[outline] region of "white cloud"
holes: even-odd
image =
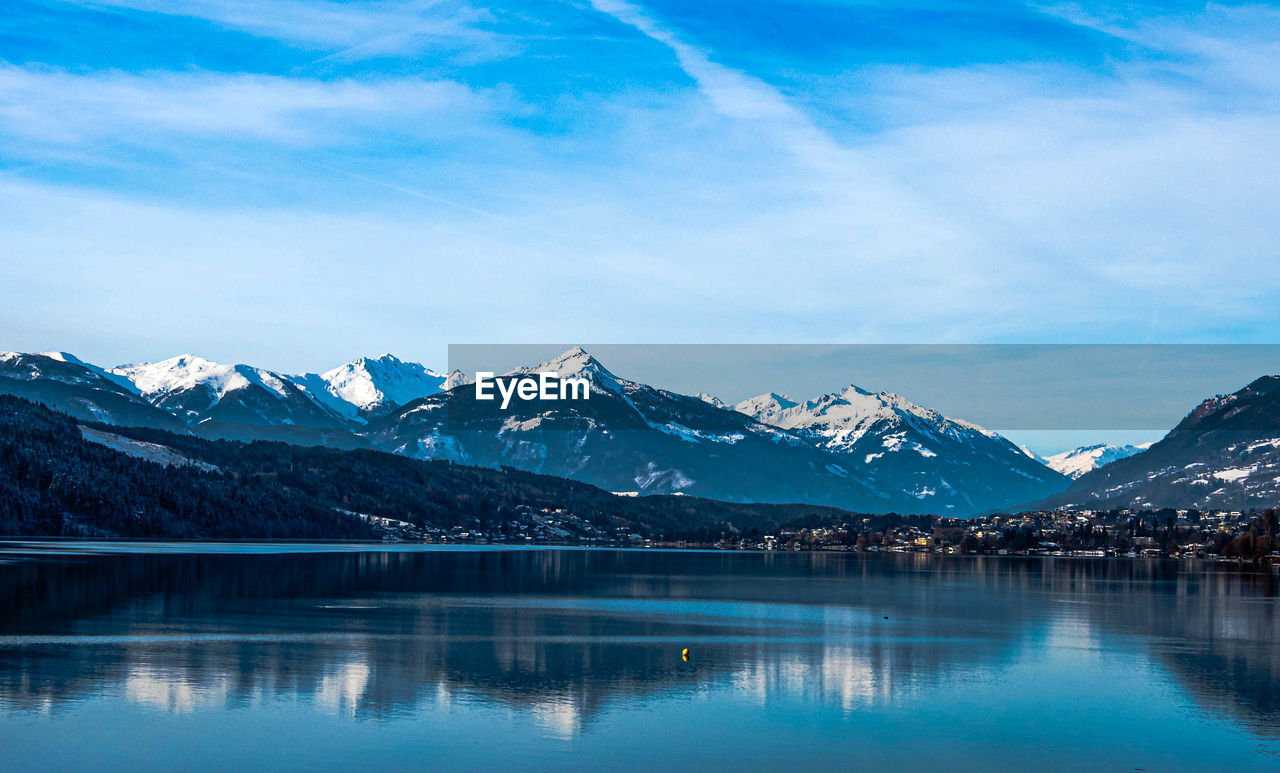
[[[52,68],[0,66],[0,130],[48,143],[73,143],[109,139],[135,141],[140,131],[208,136],[234,136],[309,143],[336,124],[373,125],[392,116],[469,113],[485,108],[485,99],[457,82],[410,79],[351,80],[320,81],[241,73],[171,72],[130,73],[110,71],[81,74]]]
[[[680,66],[692,88],[558,95],[536,105],[550,132],[492,111],[493,98],[453,84],[404,80],[326,82],[211,73],[82,74],[14,67],[0,68],[0,127],[31,152],[51,143],[162,143],[171,136],[242,137],[316,146],[351,157],[298,153],[314,178],[275,158],[252,167],[251,193],[308,186],[329,194],[239,206],[202,201],[204,179],[162,206],[141,203],[135,191],[104,193],[10,180],[0,210],[0,244],[18,245],[0,326],[61,334],[8,348],[76,349],[75,335],[168,336],[148,357],[193,348],[288,366],[269,352],[246,351],[261,330],[317,353],[297,367],[312,367],[324,352],[395,349],[411,356],[422,340],[576,340],[588,329],[595,339],[669,341],[1263,340],[1279,321],[1280,275],[1272,269],[1280,225],[1271,210],[1280,193],[1280,106],[1260,94],[1277,49],[1262,31],[1270,17],[1237,16],[1212,30],[1127,30],[1172,53],[1085,72],[1066,62],[941,68],[870,66],[832,77],[823,93],[848,95],[831,113],[856,115],[878,129],[831,129],[760,76],[721,65],[711,51],[629,3],[596,0],[595,6],[659,44],[626,45]],[[405,151],[378,156],[388,123],[417,141]],[[471,133],[463,143],[447,144],[442,126]],[[174,316],[182,321],[158,329],[149,320]],[[180,175],[194,153],[171,162]]]
[[[645,35],[666,46],[673,52],[681,69],[694,80],[713,108],[723,115],[737,120],[751,122],[756,130],[769,133],[784,144],[787,149],[820,168],[839,162],[840,150],[803,112],[795,108],[773,88],[761,80],[716,63],[701,49],[684,41],[673,31],[662,25],[637,6],[622,0],[590,0],[593,7],[636,29]]]
[[[487,12],[462,3],[439,0],[384,0],[372,2],[347,3],[323,0],[185,0],[177,3],[166,0],[63,0],[70,3],[92,8],[139,11],[201,19],[222,27],[301,46],[326,50],[353,58],[406,53],[445,42],[464,44],[472,48],[497,50],[499,44],[494,35],[478,28],[476,24],[490,18]]]
[[[838,142],[764,80],[726,67],[637,6],[620,0],[593,0],[594,6],[670,48],[711,108],[761,139],[757,145],[722,148],[782,185],[776,204],[763,203],[729,242],[707,239],[740,259],[749,241],[762,254],[783,255],[790,270],[782,280],[767,272],[770,287],[786,300],[799,296],[816,317],[832,317],[842,306],[859,320],[843,330],[862,337],[917,335],[933,340],[1041,335],[1070,330],[1129,330],[1134,337],[1196,335],[1197,329],[1248,326],[1250,320],[1270,319],[1280,279],[1269,269],[1280,227],[1268,211],[1280,192],[1280,113],[1272,99],[1258,99],[1258,72],[1280,69],[1274,13],[1231,13],[1212,35],[1162,23],[1112,33],[1167,52],[1157,61],[1117,62],[1109,74],[1092,74],[1068,64],[1018,63],[950,68],[870,67],[844,75],[849,112],[885,122],[885,130],[850,134]]]

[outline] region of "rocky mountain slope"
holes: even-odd
[[[1270,507],[1280,503],[1280,376],[1265,376],[1230,395],[1220,395],[1203,401],[1163,438],[1142,453],[1119,460],[1082,475],[1066,491],[1043,500],[1038,506],[1069,506],[1081,508],[1152,508],[1241,509]]]
[[[544,372],[590,379],[591,389],[588,400],[550,402],[537,400],[514,403],[505,411],[497,401],[477,402],[473,387],[463,387],[419,400],[369,425],[367,437],[379,448],[414,457],[492,466],[503,465],[586,481],[613,491],[643,494],[680,493],[733,501],[805,502],[876,511],[899,509],[916,503],[893,492],[876,491],[829,454],[812,447],[796,436],[695,397],[682,395],[618,377],[578,347],[546,363],[512,372],[517,375]]]
[[[841,463],[878,491],[898,491],[918,501],[916,507],[940,514],[967,514],[1060,490],[1068,484],[1061,474],[1032,459],[1000,435],[965,421],[952,419],[889,392],[872,392],[852,385],[838,392],[823,395],[801,403],[783,395],[765,394],[738,403],[734,408],[760,421],[795,434],[818,448],[843,458]]]
[[[519,468],[587,481],[612,491],[698,495],[734,501],[805,502],[865,511],[963,515],[1043,498],[1068,486],[1068,479],[1025,455],[998,434],[919,406],[898,395],[852,387],[802,402],[771,392],[730,407],[707,395],[686,396],[616,376],[582,349],[573,349],[549,362],[516,371],[588,378],[592,384],[589,402],[523,403],[505,411],[497,403],[479,403],[465,374],[442,374],[390,355],[360,359],[325,372],[293,375],[184,355],[159,362],[101,368],[65,355],[5,354],[0,362],[0,391],[34,398],[80,417],[123,426],[137,425],[184,431],[205,437],[246,440],[262,439],[345,448],[375,448],[417,458]]]

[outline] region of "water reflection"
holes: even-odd
[[[359,720],[384,720],[476,702],[525,716],[551,737],[574,739],[613,706],[724,689],[745,706],[798,701],[850,713],[905,704],[945,687],[993,684],[1029,650],[1060,653],[1071,669],[1098,667],[1111,646],[1139,648],[1207,712],[1227,715],[1263,738],[1280,738],[1280,627],[1274,578],[1220,567],[1160,562],[963,558],[911,555],[674,553],[572,551],[428,552],[27,557],[0,565],[0,712],[57,713],[84,700],[106,697],[178,715],[209,708],[253,707],[272,702],[304,702],[320,713]]]

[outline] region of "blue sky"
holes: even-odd
[[[186,351],[283,370],[314,370],[385,350],[443,367],[447,343],[569,341],[704,343],[1273,342],[1280,317],[1280,217],[1280,9],[1265,4],[913,2],[518,2],[497,6],[456,2],[257,0],[8,0],[0,24],[0,349],[65,349],[97,363],[156,359]]]

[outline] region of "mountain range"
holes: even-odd
[[[460,374],[439,374],[419,364],[400,360],[389,354],[374,358],[362,358],[323,373],[284,374],[242,364],[228,365],[187,354],[154,363],[129,364],[108,368],[93,365],[61,351],[30,354],[0,351],[0,392],[34,399],[80,418],[124,426],[145,426],[171,430],[187,429],[203,437],[248,440],[262,439],[350,448],[366,446],[357,433],[371,417],[463,381]]]
[[[559,403],[528,401],[502,411],[497,402],[477,402],[464,373],[443,374],[390,355],[361,359],[322,373],[286,374],[243,365],[222,365],[189,354],[158,362],[103,368],[62,353],[0,353],[0,391],[36,400],[82,420],[183,432],[212,439],[278,440],[305,445],[384,450],[409,457],[491,467],[507,466],[582,481],[622,494],[688,494],[727,501],[819,504],[866,512],[934,513],[961,516],[1000,509],[1102,502],[1182,507],[1225,502],[1264,502],[1280,491],[1280,478],[1264,481],[1265,462],[1251,468],[1215,443],[1226,436],[1204,432],[1217,413],[1203,405],[1191,414],[1203,416],[1193,428],[1183,425],[1147,450],[1137,446],[1088,446],[1045,458],[1026,452],[995,432],[919,405],[897,394],[851,386],[803,401],[770,392],[730,406],[708,394],[684,395],[620,377],[579,347],[547,362],[515,370],[512,374],[546,371],[591,380],[591,400]],[[1176,435],[1183,466],[1199,462],[1201,483],[1161,485]],[[1224,404],[1266,402],[1278,396],[1254,383]],[[1241,440],[1252,462],[1277,433]]]
[[[366,435],[376,447],[410,456],[492,466],[505,465],[586,481],[611,490],[641,494],[680,493],[731,501],[802,502],[873,512],[971,514],[1064,489],[1067,479],[1031,459],[1002,437],[965,422],[954,421],[890,393],[869,393],[855,387],[802,404],[769,395],[742,402],[732,410],[707,395],[687,396],[619,377],[579,347],[547,362],[515,372],[550,372],[562,377],[586,377],[592,384],[591,400],[570,404],[531,402],[503,411],[494,404],[477,402],[469,390],[451,390],[429,396],[369,423]]]
[[[802,402],[772,392],[739,402],[734,409],[760,422],[793,433],[811,445],[841,458],[842,467],[855,471],[876,490],[896,490],[927,504],[930,512],[967,513],[1002,507],[1026,494],[1032,495],[1063,485],[1062,475],[1031,458],[1002,436],[971,423],[949,418],[891,392],[873,392],[851,385],[842,390]]]
[[[1042,457],[1023,446],[1022,451],[1032,458],[1074,480],[1093,470],[1118,460],[1135,455],[1151,447],[1152,442],[1140,444],[1095,444],[1082,446],[1056,454]]]
[[[562,377],[586,377],[592,386],[589,400],[558,403],[526,400],[503,411],[496,402],[477,402],[471,389],[454,389],[418,400],[369,424],[367,436],[374,447],[422,459],[442,459],[485,466],[508,466],[585,481],[612,491],[642,494],[688,494],[730,501],[803,502],[880,512],[900,509],[907,501],[877,489],[839,465],[838,460],[789,433],[705,401],[618,377],[579,347],[549,361],[517,372],[550,372]]]

